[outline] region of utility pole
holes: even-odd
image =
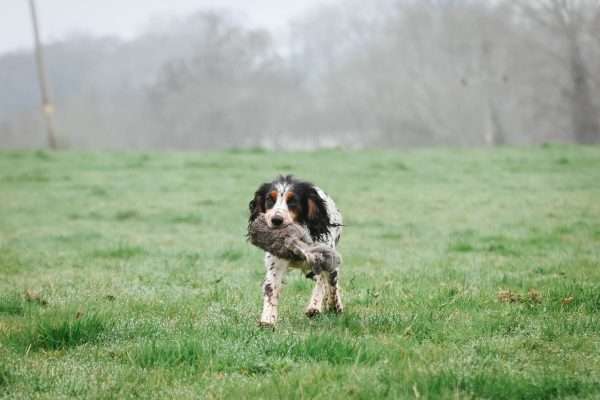
[[[44,117],[49,145],[50,149],[56,149],[57,147],[53,124],[53,117],[54,108],[49,99],[45,66],[44,62],[42,45],[40,41],[35,0],[29,0],[34,38],[35,54],[38,79],[40,87],[42,106],[42,112]]]

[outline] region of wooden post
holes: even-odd
[[[56,149],[57,145],[53,125],[53,116],[54,108],[49,99],[45,66],[44,62],[42,45],[40,41],[35,0],[29,0],[34,38],[34,46],[38,79],[40,87],[42,106],[42,112],[44,117],[48,140],[49,149]]]

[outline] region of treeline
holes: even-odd
[[[551,140],[585,143],[600,143],[600,5],[594,0],[482,1],[456,0],[346,1],[312,10],[291,23],[289,42],[276,41],[267,30],[249,29],[228,13],[201,12],[126,42],[111,38],[74,37],[45,46],[59,145],[70,148],[164,149],[263,148],[368,147],[447,145],[471,146],[534,143]],[[0,147],[45,146],[46,138],[39,111],[39,97],[31,52],[14,52],[0,57]]]

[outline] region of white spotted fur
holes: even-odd
[[[294,262],[279,258],[267,252],[264,260],[266,271],[266,275],[263,285],[263,309],[259,323],[264,326],[274,326],[278,318],[278,306],[284,278],[289,269],[299,269],[306,273],[310,271],[310,267],[306,263]],[[330,274],[324,271],[314,277],[315,283],[310,300],[304,312],[310,317],[320,314],[329,308],[337,312],[343,311],[339,281],[340,275],[340,264],[335,272],[337,278],[334,285],[330,284]],[[318,194],[325,202],[330,220],[334,226],[329,228],[329,234],[317,241],[335,249],[342,232],[342,216],[331,197],[319,188],[316,188]],[[281,186],[277,187],[278,193],[278,198],[273,208],[274,212],[284,209],[287,211],[287,204],[282,200],[289,188]]]

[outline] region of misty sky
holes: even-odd
[[[204,9],[225,9],[232,10],[252,26],[263,26],[277,33],[284,33],[287,22],[307,9],[322,3],[330,3],[334,0],[298,0],[294,2],[281,0],[110,0],[37,0],[39,16],[43,41],[50,41],[60,39],[70,33],[88,32],[97,35],[115,35],[125,38],[132,38],[148,27],[149,21],[153,20],[157,21],[184,16],[194,11]],[[28,0],[1,0],[2,4],[0,12],[0,53],[20,48],[31,48],[32,36],[29,15]]]

